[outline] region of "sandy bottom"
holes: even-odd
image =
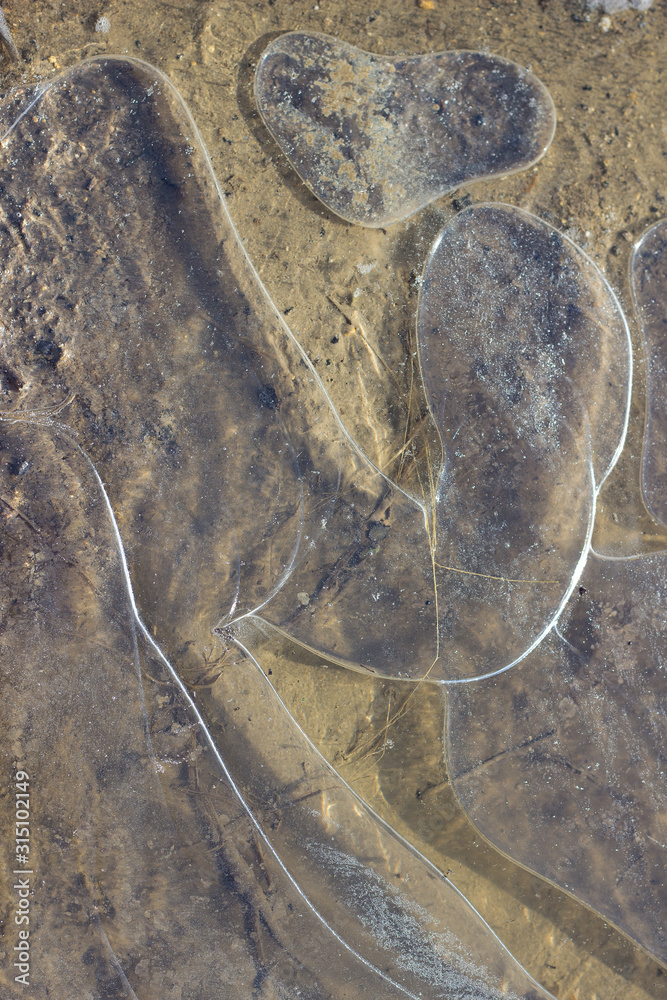
[[[571,236],[603,270],[624,304],[636,345],[640,344],[629,291],[628,266],[632,246],[647,226],[666,214],[667,130],[663,76],[667,70],[667,7],[659,0],[651,11],[585,12],[579,0],[455,0],[363,2],[282,0],[184,0],[180,3],[115,0],[100,4],[84,0],[11,0],[3,6],[24,62],[14,69],[5,56],[0,67],[3,90],[40,81],[88,56],[109,53],[137,56],[161,68],[180,90],[198,124],[242,239],[268,290],[317,367],[346,427],[381,468],[393,472],[413,415],[406,361],[412,345],[418,276],[434,235],[463,203],[500,200],[534,212]],[[529,171],[462,189],[387,231],[353,228],[327,212],[298,180],[260,122],[250,97],[254,65],[267,41],[291,28],[323,31],[378,53],[418,53],[453,48],[491,51],[530,67],[549,88],[559,116],[555,139],[545,158]],[[499,854],[477,834],[460,807],[449,782],[443,755],[444,698],[434,685],[414,688],[345,671],[284,642],[257,640],[256,653],[276,688],[317,746],[382,816],[452,878],[531,974],[561,1000],[634,1000],[667,996],[667,974],[620,933],[571,898]],[[645,396],[640,352],[628,444],[603,496],[594,544],[632,553],[665,548],[665,537],[646,512],[638,489]],[[108,33],[94,30],[101,15],[108,19]]]

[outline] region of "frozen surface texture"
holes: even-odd
[[[606,560],[592,556],[554,634],[519,665],[498,677],[449,689],[448,756],[453,781],[461,801],[482,833],[511,857],[556,882],[603,914],[664,962],[667,958],[665,860],[667,842],[665,764],[667,737],[667,694],[665,682],[665,609],[667,602],[667,555],[662,554],[623,560]]]
[[[644,336],[647,357],[648,404],[646,438],[642,476],[643,493],[649,510],[662,524],[667,524],[667,220],[662,220],[648,230],[637,244],[632,261],[632,277],[634,297]]]
[[[139,609],[151,633],[160,632],[165,655],[178,659],[187,678],[195,680],[222,651],[221,631],[251,614],[288,631],[297,639],[351,665],[420,675],[434,662],[436,643],[433,580],[423,509],[378,473],[346,436],[313,369],[265,295],[239,245],[206,158],[168,85],[160,91],[160,119],[146,84],[127,63],[118,62],[77,72],[49,90],[7,136],[3,208],[9,233],[2,247],[2,300],[12,304],[3,335],[5,408],[48,407],[74,396],[66,418],[96,466],[110,496],[133,575]]]
[[[314,368],[271,303],[241,248],[194,125],[173,87],[150,66],[125,59],[84,63],[40,91],[13,96],[2,110],[0,499],[3,509],[1,604],[3,767],[38,772],[31,859],[50,882],[36,884],[35,966],[46,971],[34,994],[180,997],[406,997],[492,1000],[545,997],[453,885],[370,811],[310,744],[246,648],[266,625],[355,670],[448,683],[447,756],[452,784],[468,815],[492,845],[594,908],[663,962],[667,960],[665,933],[665,616],[667,556],[602,559],[589,546],[599,491],[620,453],[627,425],[631,380],[628,328],[611,288],[587,256],[545,222],[506,205],[483,205],[463,211],[440,232],[425,266],[418,311],[419,358],[430,411],[444,450],[432,497],[421,504],[376,469],[345,432]],[[342,46],[330,115],[351,85],[376,95],[382,73],[413,81],[437,72],[472,73],[488,102],[479,122],[465,119],[465,134],[498,126],[487,138],[496,173],[532,162],[549,141],[551,105],[535,79],[492,57],[459,52],[392,63]],[[666,281],[664,221],[639,241],[633,263],[634,294],[648,349],[649,408],[643,489],[651,512],[665,523],[664,341]],[[257,73],[258,92],[271,54],[296,43],[313,94],[332,39],[292,34],[271,45]],[[513,141],[542,144],[508,165],[493,86],[515,97],[529,88]],[[445,188],[427,185],[415,164],[386,168],[384,178],[416,180],[399,198],[408,213]],[[384,212],[403,181],[394,190],[364,189],[355,205]],[[0,901],[10,913],[13,858],[8,856]],[[415,135],[429,132],[416,97]],[[0,809],[8,826],[13,802],[6,796]]]
[[[613,922],[663,962],[667,961],[665,859],[667,848],[665,758],[667,731],[665,632],[667,597],[667,555],[661,553],[625,558],[601,558],[587,544],[565,606],[549,635],[512,669],[472,684],[451,686],[448,693],[447,752],[453,784],[468,815],[487,838],[509,856],[568,890]],[[590,460],[595,484],[602,482],[623,438],[623,384],[629,385],[629,354],[618,339],[588,338],[574,312],[565,328],[576,368],[565,362],[550,401],[541,411],[550,415],[547,434],[557,432],[556,412],[567,418],[568,431],[584,441],[590,435]],[[667,312],[666,230],[664,221],[650,229],[636,247],[632,269],[635,297],[647,344],[649,400],[643,483],[648,506],[656,517],[665,521],[664,341]],[[527,420],[519,437],[522,456],[534,450],[538,461],[530,478],[540,497],[549,497],[549,477],[562,480],[572,492],[572,501],[562,498],[545,517],[542,537],[559,522],[572,523],[585,474],[561,444],[554,453],[536,420]],[[482,406],[482,454],[499,440],[485,416],[492,412],[484,394],[492,373],[486,365],[475,385],[475,412]],[[542,286],[549,304],[560,315],[558,285],[567,282],[567,269],[562,260]],[[446,387],[434,397],[461,416],[455,395],[455,367],[446,364]],[[468,337],[475,324],[450,297],[438,315],[449,334],[448,309],[459,309]],[[545,310],[539,326],[546,347],[558,326]],[[547,384],[532,366],[526,381],[532,396]],[[505,447],[502,476],[522,467]],[[603,319],[603,302],[589,303],[582,314]],[[563,534],[561,530],[548,556],[555,567]],[[547,263],[549,255],[532,243],[532,260]],[[468,479],[485,463],[472,453]],[[482,238],[485,259],[493,253],[493,240]],[[480,496],[480,484],[465,482],[470,496]],[[542,294],[535,285],[532,301],[539,312]],[[465,215],[492,213],[497,218],[498,208],[481,208]],[[545,234],[546,225],[526,222],[520,224]],[[523,417],[534,409],[523,391]],[[487,318],[489,331],[497,329],[497,313]],[[496,270],[495,279],[501,289],[510,285]],[[524,349],[514,351],[515,362],[523,364]],[[477,516],[483,533],[485,512]],[[466,228],[461,215],[454,228]]]
[[[386,1000],[416,996],[500,1000],[506,996],[544,998],[453,886],[369,813],[303,737],[254,662],[238,654],[206,700],[214,744],[197,711],[138,620],[111,511],[92,465],[63,426],[30,421],[3,425],[3,455],[29,464],[14,489],[3,479],[3,503],[16,513],[3,537],[2,605],[5,610],[0,646],[5,673],[2,679],[3,766],[9,775],[16,757],[31,776],[31,854],[22,874],[33,889],[31,941],[32,997],[107,996],[116,998],[213,997],[344,997],[362,992]],[[2,968],[2,998],[23,995]],[[9,824],[13,800],[3,799],[2,817]],[[27,565],[33,573],[12,572],[12,567]],[[17,882],[7,871],[4,886]]]
[[[618,455],[625,431],[629,401],[631,360],[627,326],[615,296],[596,266],[569,240],[538,218],[505,205],[484,205],[461,212],[438,236],[425,267],[418,319],[420,358],[430,407],[443,438],[444,462],[437,490],[435,555],[439,603],[441,676],[451,680],[488,674],[507,668],[527,653],[548,631],[578,580],[587,552],[598,490]]]
[[[398,634],[434,636],[420,597],[432,586],[422,511],[369,466],[343,433],[313,371],[266,298],[237,241],[194,126],[172,86],[149,66],[121,59],[85,63],[31,96],[4,140],[2,201],[2,388],[0,494],[7,515],[2,538],[2,773],[21,767],[33,776],[31,870],[34,901],[32,997],[103,996],[118,998],[300,997],[451,998],[458,1000],[546,997],[452,885],[368,811],[304,737],[256,664],[225,628],[254,609],[309,642],[320,599],[342,635],[374,644],[368,623],[382,622],[383,658]],[[11,911],[14,857],[5,852],[1,907]],[[14,800],[5,795],[0,806],[5,830],[13,821]],[[392,569],[399,556],[403,582],[414,573],[405,599]],[[427,664],[434,654],[425,647],[400,654]],[[181,681],[209,681],[195,701]],[[23,994],[5,978],[2,997]]]
[[[475,52],[444,52],[414,57],[388,59],[362,50],[326,35],[295,32],[278,37],[264,52],[257,68],[255,94],[262,117],[299,176],[328,208],[349,222],[378,227],[403,219],[431,201],[466,182],[525,169],[542,156],[553,138],[556,114],[548,91],[532,73],[501,57]]]

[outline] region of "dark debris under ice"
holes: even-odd
[[[445,52],[404,59],[385,59],[325,35],[292,32],[275,39],[261,56],[256,73],[255,94],[263,120],[298,174],[325,205],[347,221],[377,228],[405,218],[421,207],[466,182],[525,169],[545,154],[555,130],[555,110],[549,92],[532,73],[503,58],[476,52]]]

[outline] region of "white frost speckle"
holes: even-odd
[[[607,15],[614,14],[626,10],[630,10],[647,11],[652,5],[654,0],[587,0],[586,7],[589,10],[600,10]]]

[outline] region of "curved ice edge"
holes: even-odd
[[[629,424],[634,368],[631,335],[625,312],[615,291],[603,272],[590,255],[569,236],[534,213],[506,202],[484,201],[469,206],[453,218],[459,218],[467,214],[471,214],[481,209],[495,208],[508,209],[555,232],[579,254],[600,276],[606,290],[609,294],[622,322],[628,359],[628,381],[626,395],[624,420],[618,444],[596,489],[596,496],[617,463],[624,448]],[[424,266],[425,271],[430,259],[434,256],[448,226],[449,222],[440,229],[429,251]],[[421,302],[424,292],[421,285],[417,305],[417,316],[421,306]],[[427,406],[433,422],[437,426],[430,402],[427,398]],[[421,360],[419,338],[417,338],[417,348],[418,360],[421,368]],[[639,245],[639,240],[634,249]]]
[[[530,77],[540,92],[550,113],[551,127],[549,137],[534,158],[521,165],[506,170],[499,174],[493,172],[475,177],[467,182],[475,184],[491,179],[498,179],[526,171],[541,161],[548,151],[554,139],[558,121],[555,103],[547,85],[535,74],[530,66],[523,66],[514,60],[491,51],[485,47],[478,49],[443,49],[435,52],[417,53],[412,55],[382,54],[370,51],[323,32],[295,29],[284,33],[271,40],[258,60],[253,81],[253,96],[263,123],[276,143],[282,148],[265,115],[258,90],[258,81],[264,58],[274,44],[291,36],[305,36],[340,42],[346,47],[355,49],[373,58],[391,63],[416,61],[425,57],[479,55],[488,56],[506,65],[517,67],[525,77]],[[445,195],[456,191],[455,187],[446,189],[438,196],[428,198],[417,205],[408,216],[395,218],[381,222],[365,222],[349,221],[313,192],[314,196],[332,213],[350,225],[373,229],[380,229],[407,221]],[[304,185],[311,187],[301,176],[288,155],[288,163]]]
[[[250,273],[273,316],[299,352],[300,357],[326,401],[337,424],[346,441],[365,463],[373,469],[381,479],[389,483],[417,507],[422,510],[426,525],[428,513],[426,506],[422,502],[391,479],[370,459],[353,438],[343,423],[320,376],[297,338],[274,303],[251,260],[230,214],[207,148],[188,106],[176,87],[165,73],[144,60],[123,54],[106,54],[89,57],[74,64],[38,86],[38,91],[0,139],[1,146],[22,119],[48,91],[62,82],[74,71],[88,65],[96,65],[102,70],[105,63],[118,62],[125,63],[139,68],[147,74],[155,77],[155,84],[164,84],[180,108],[199,146],[227,220]]]
[[[369,962],[342,938],[330,924],[324,919],[280,858],[233,779],[193,698],[169,661],[142,621],[136,604],[122,539],[108,494],[93,462],[77,441],[72,442],[91,469],[104,503],[112,527],[128,601],[137,627],[165,667],[200,727],[203,736],[224,776],[241,804],[259,836],[289,881],[322,926],[354,957],[383,980],[412,1000],[423,1000]],[[360,808],[423,864],[435,879],[449,886],[479,921],[512,963],[526,978],[527,982],[551,1000],[557,1000],[524,969],[481,915],[456,886],[424,856],[368,806],[326,760],[293,718],[273,687],[273,694],[301,736],[321,763],[356,800]],[[235,639],[235,644],[244,653],[259,672],[265,684],[270,686],[258,662],[242,643]]]
[[[432,682],[447,686],[475,683],[502,674],[524,660],[555,628],[582,574],[592,549],[591,544],[597,507],[597,499],[604,483],[618,462],[626,441],[630,416],[634,366],[631,335],[625,312],[616,293],[601,269],[589,255],[565,233],[557,229],[533,213],[505,202],[480,202],[468,207],[460,215],[484,208],[507,208],[558,232],[562,239],[569,243],[600,276],[622,321],[628,360],[628,378],[623,425],[617,446],[599,482],[596,485],[592,457],[589,456],[591,491],[591,510],[585,544],[572,576],[570,584],[563,597],[557,610],[550,621],[523,653],[508,664],[493,671],[467,678],[444,679]],[[440,230],[429,251],[424,267],[436,252],[447,225]],[[427,405],[431,418],[439,433],[431,405],[427,398]],[[423,292],[420,288],[417,306],[418,317]],[[421,368],[420,343],[417,337],[418,362]]]
[[[589,552],[593,557],[602,561],[613,562],[625,562],[636,561],[653,557],[667,554],[667,548],[653,550],[648,552],[633,553],[629,555],[621,556],[608,555],[598,552],[591,547]]]
[[[180,108],[198,144],[228,223],[250,273],[272,314],[294,345],[322,395],[346,442],[380,478],[391,485],[422,512],[425,531],[428,539],[430,507],[389,478],[361,449],[344,425],[319,375],[302,346],[274,304],[247,252],[228,209],[207,149],[188,106],[176,88],[164,73],[143,60],[123,55],[90,56],[37,87],[37,92],[0,140],[1,146],[18,123],[50,89],[65,80],[74,70],[87,65],[97,65],[101,71],[106,63],[117,61],[135,66],[165,85]],[[569,585],[554,616],[532,643],[512,662],[494,670],[474,677],[433,681],[445,685],[471,683],[501,674],[522,661],[543,641],[556,624],[580,577],[586,562],[593,526],[595,507],[593,503],[586,543]],[[615,304],[622,319],[628,345],[629,373],[625,420],[619,444],[595,492],[595,496],[618,460],[625,442],[629,417],[632,380],[632,355],[629,328],[618,299],[605,277],[592,259],[565,234],[558,231],[599,273]],[[232,618],[234,605],[223,621],[228,627],[248,618],[262,618],[256,614],[277,592],[291,573],[297,553],[295,551],[289,566],[261,604],[236,618]],[[501,202],[489,202],[471,206],[466,212],[489,206],[506,207],[549,226],[532,213]],[[429,256],[436,250],[443,228],[430,250]],[[418,315],[421,294],[417,306]]]
[[[597,499],[599,491],[595,484],[592,460],[589,460],[591,495],[591,506],[585,542],[582,552],[573,572],[570,582],[555,613],[542,631],[524,651],[510,663],[493,671],[472,677],[438,681],[441,685],[449,687],[455,685],[470,684],[497,676],[506,672],[521,662],[532,652],[536,649],[556,626],[585,568],[591,549],[591,543],[597,507]]]

